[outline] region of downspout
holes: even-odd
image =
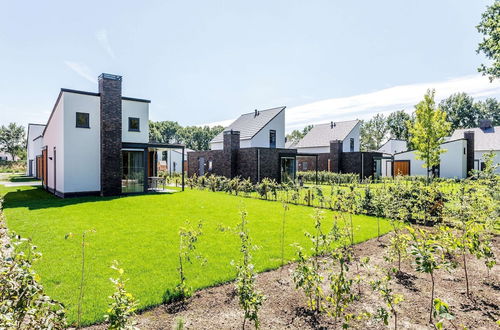
[[[182,180],[182,191],[184,191],[184,186],[185,184],[184,179],[185,181],[184,164],[184,152],[185,148],[183,147],[182,147],[182,159],[181,157],[182,161],[181,164]]]

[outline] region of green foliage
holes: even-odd
[[[11,155],[13,161],[17,157],[22,155],[23,151],[26,147],[26,143],[25,136],[26,135],[24,126],[18,125],[15,123],[11,123],[7,126],[2,125],[0,128],[0,151],[3,151]]]
[[[386,119],[383,115],[377,113],[374,117],[367,121],[362,124],[360,135],[360,150],[365,151],[378,150],[381,146],[389,130]]]
[[[112,301],[109,306],[107,313],[105,316],[105,321],[108,322],[108,329],[115,330],[136,329],[135,325],[132,319],[138,304],[133,295],[126,291],[125,284],[127,280],[123,279],[124,270],[119,267],[119,263],[115,260],[112,265],[111,268],[118,273],[118,278],[110,278],[110,281],[115,285],[115,292],[109,297]]]
[[[297,129],[286,135],[286,139],[288,143],[289,142],[295,143],[301,140],[313,127],[313,125],[307,125],[301,130],[303,131],[297,130]]]
[[[354,183],[359,181],[359,174],[349,173],[338,173],[326,171],[318,171],[317,180],[318,178],[318,184],[349,184]],[[297,177],[302,177],[303,182],[312,183],[316,183],[316,171],[302,171],[297,173]]]
[[[433,314],[434,318],[438,320],[435,324],[436,329],[444,329],[444,322],[445,320],[449,320],[456,329],[456,327],[452,322],[452,321],[455,317],[450,311],[448,304],[438,298],[434,298],[434,310]]]
[[[492,81],[496,78],[500,77],[500,0],[495,0],[493,4],[487,7],[486,11],[482,14],[482,18],[477,28],[478,32],[484,36],[481,42],[479,43],[477,51],[479,53],[483,53],[491,62],[490,67],[483,64],[477,70],[488,77]]]
[[[244,311],[243,329],[244,329],[246,320],[253,321],[256,329],[258,329],[260,325],[258,315],[258,313],[265,299],[264,295],[257,291],[255,283],[256,277],[254,266],[251,262],[252,259],[251,250],[256,248],[252,243],[248,229],[247,212],[244,210],[240,211],[241,221],[238,227],[241,245],[240,246],[240,250],[242,257],[240,261],[236,265],[236,269],[237,273],[236,278],[236,292],[239,298],[239,303]]]
[[[19,236],[13,235],[10,238],[10,243],[0,249],[0,329],[40,329],[63,328],[66,326],[65,311],[64,306],[58,302],[53,300],[45,294],[43,286],[40,283],[40,278],[35,272],[32,267],[33,262],[41,258],[41,253],[38,252],[36,246],[32,245],[30,241]],[[7,242],[8,240],[6,232],[0,229],[0,242]],[[2,212],[0,209],[0,217],[2,217]],[[4,220],[0,218],[0,224]]]
[[[202,229],[202,221],[199,221],[197,226],[193,228],[187,220],[185,226],[179,228],[179,250],[178,254],[179,264],[178,269],[180,281],[174,292],[173,298],[175,299],[184,300],[192,295],[192,288],[186,284],[185,264],[193,262],[192,261],[193,254],[196,249],[196,245],[200,236],[203,234]],[[197,254],[194,256],[204,263],[205,261],[201,255]]]
[[[493,126],[500,126],[500,103],[497,99],[493,98],[487,98],[483,101],[476,102],[475,106],[479,114],[479,119],[488,119],[492,120]]]
[[[370,284],[373,290],[379,294],[385,304],[385,307],[379,307],[375,315],[375,318],[382,321],[385,325],[389,325],[389,313],[393,314],[394,322],[394,328],[397,329],[397,319],[398,315],[397,310],[397,305],[403,301],[403,296],[395,292],[394,291],[392,282],[394,277],[393,276],[393,270],[385,271],[384,274],[378,278],[371,280]],[[390,309],[388,312],[386,308]]]
[[[456,93],[451,95],[445,99],[441,101],[439,105],[440,109],[446,113],[446,117],[448,121],[451,125],[451,130],[454,130],[458,128],[466,128],[477,127],[478,123],[479,116],[479,112],[474,104],[474,99],[470,96],[465,93]]]
[[[387,124],[389,132],[391,138],[399,140],[410,141],[410,135],[408,127],[412,125],[412,117],[407,113],[403,110],[399,110],[401,111],[396,111],[391,113],[387,118]]]
[[[450,125],[446,120],[446,114],[440,109],[435,107],[435,102],[434,100],[435,90],[428,90],[424,96],[424,100],[419,103],[415,106],[416,110],[415,112],[416,116],[414,124],[410,130],[412,136],[411,141],[416,149],[417,158],[424,161],[423,167],[427,168],[427,176],[429,176],[429,171],[434,167],[439,165],[440,161],[440,154],[447,152],[439,146],[444,142],[444,137],[447,136],[450,130]]]

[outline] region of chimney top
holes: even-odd
[[[118,75],[110,74],[106,73],[102,73],[98,78],[99,80],[106,79],[113,80],[117,80],[121,81],[122,80],[122,76]]]
[[[484,119],[480,120],[480,128],[483,129],[491,128],[492,126],[492,120],[488,119]]]
[[[331,129],[333,129],[336,125],[336,123],[332,121],[331,120],[330,127],[331,125]]]
[[[259,114],[259,112],[256,108],[254,111],[254,117],[258,116]]]

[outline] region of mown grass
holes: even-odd
[[[186,266],[187,283],[197,289],[222,283],[233,279],[235,274],[230,262],[239,257],[239,245],[237,236],[220,230],[220,226],[234,226],[239,220],[239,209],[244,208],[248,211],[249,227],[253,242],[261,247],[254,254],[253,262],[259,272],[279,267],[280,261],[280,232],[283,209],[281,203],[188,189],[184,192],[169,194],[155,194],[110,198],[88,197],[84,198],[58,199],[38,188],[30,187],[20,187],[6,188],[0,185],[0,194],[5,196],[5,214],[8,228],[25,237],[30,237],[43,254],[43,258],[34,265],[49,295],[65,304],[70,322],[75,322],[76,318],[81,262],[81,234],[84,230],[95,229],[95,233],[87,235],[85,290],[82,319],[85,325],[102,321],[113,287],[108,278],[116,274],[109,268],[113,260],[118,260],[130,279],[127,285],[130,292],[139,299],[141,308],[157,305],[164,301],[166,292],[174,288],[178,281],[177,265],[178,229],[187,219],[193,223],[203,219],[203,234],[200,238],[197,250],[209,261],[203,266],[196,262]],[[291,244],[297,242],[304,246],[310,246],[303,233],[313,229],[312,208],[291,205],[287,215],[285,254],[287,260],[293,260],[295,251]],[[375,218],[364,216],[354,216],[355,240],[361,242],[377,235],[377,222]],[[381,228],[384,233],[391,229],[387,221],[381,221]],[[332,211],[325,211],[327,222],[331,225]],[[70,232],[76,234],[73,238],[65,240],[65,235]]]

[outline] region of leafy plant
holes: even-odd
[[[132,295],[126,291],[125,284],[127,280],[123,279],[124,270],[119,267],[119,263],[115,260],[112,265],[111,268],[118,273],[118,278],[110,278],[110,281],[115,285],[115,292],[109,297],[112,301],[105,316],[105,321],[108,322],[108,329],[113,330],[136,329],[134,322],[131,319],[135,314],[138,303]]]
[[[85,262],[86,254],[85,256],[86,239],[87,235],[91,233],[95,233],[94,228],[89,230],[84,230],[81,235],[81,275],[79,289],[78,303],[77,320],[77,326],[79,327],[81,324],[81,320],[83,301],[84,294],[85,274]],[[73,233],[69,233],[65,235],[65,239],[67,239],[77,236]]]
[[[383,321],[385,325],[389,325],[389,313],[391,313],[394,319],[394,329],[397,329],[398,321],[397,305],[403,301],[403,295],[395,293],[392,287],[392,282],[393,278],[392,274],[392,270],[384,272],[384,275],[380,278],[370,281],[370,285],[374,291],[379,293],[381,297],[389,311],[384,307],[379,307],[375,315],[376,318]]]
[[[285,237],[285,227],[286,213],[289,209],[289,207],[287,203],[286,202],[282,202],[283,212],[282,222],[281,235],[281,269],[283,268],[284,264],[284,255]]]
[[[252,257],[251,250],[257,248],[252,244],[247,225],[247,212],[244,210],[240,211],[241,221],[238,227],[238,234],[241,242],[240,249],[242,256],[241,260],[236,265],[236,269],[237,273],[236,278],[236,292],[239,298],[239,303],[244,311],[243,330],[245,327],[246,320],[253,321],[256,329],[258,329],[260,325],[258,313],[266,297],[259,292],[258,292],[255,285],[256,275],[253,264],[251,262]]]
[[[200,236],[202,235],[202,221],[199,221],[197,226],[194,228],[190,226],[190,222],[187,220],[184,227],[179,228],[179,254],[178,252],[179,265],[178,269],[180,281],[176,288],[174,293],[175,299],[184,300],[192,295],[192,288],[186,284],[185,263],[192,263],[192,255],[196,249],[196,245]],[[205,261],[198,253],[195,257],[202,260],[203,262]]]
[[[448,304],[438,298],[435,298],[434,301],[434,313],[433,311],[434,318],[438,319],[438,322],[434,324],[437,330],[438,329],[443,329],[444,321],[447,320],[452,324],[455,329],[458,329],[452,321],[456,317],[450,312]]]

